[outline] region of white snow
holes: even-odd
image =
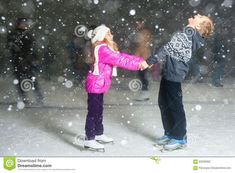
[[[5,34],[7,30],[5,26],[0,26],[0,34]]]
[[[12,109],[12,105],[9,105],[8,109],[6,110],[11,111]]]
[[[133,16],[136,14],[136,10],[135,9],[131,9],[129,12],[130,15]]]
[[[59,76],[58,78],[58,82],[62,83],[63,81],[64,83],[65,78],[63,76]]]
[[[197,111],[201,111],[202,107],[201,105],[196,105],[195,108]]]
[[[93,0],[94,4],[98,4],[99,2],[99,0]]]
[[[19,82],[19,80],[15,79],[13,81],[14,86],[15,84],[16,86]]]
[[[233,0],[224,0],[224,2],[220,5],[228,8],[232,8],[233,4]]]
[[[25,105],[22,101],[18,101],[20,102],[17,102],[17,108],[21,110],[24,109]]]
[[[70,127],[74,124],[71,122],[69,122],[68,125]]]

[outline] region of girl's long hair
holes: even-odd
[[[92,45],[91,51],[92,61],[91,60],[89,64],[92,65],[95,63],[95,58],[94,51],[95,47],[101,43],[105,43],[106,44],[115,51],[118,51],[119,50],[118,47],[117,43],[114,41],[110,41],[105,38],[103,41],[99,42],[97,42],[93,44]]]
[[[119,50],[118,47],[117,43],[114,41],[110,41],[105,38],[102,42],[104,42],[105,43],[111,48],[115,51],[118,51]],[[94,52],[94,49],[97,45],[101,43],[101,42],[97,42],[92,45],[93,49]]]

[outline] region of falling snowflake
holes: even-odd
[[[0,34],[5,34],[7,30],[5,26],[0,26]]]
[[[129,11],[129,14],[132,16],[134,16],[136,13],[137,12],[133,9]]]
[[[68,125],[70,127],[74,124],[71,122],[69,122]]]
[[[119,143],[121,143],[121,145],[126,145],[127,144],[127,140],[123,139],[125,140],[123,140]]]
[[[65,78],[63,76],[59,76],[58,78],[58,82],[62,83],[63,81],[64,83]]]
[[[233,0],[224,0],[224,2],[220,5],[228,8],[232,8],[233,2]]]
[[[93,0],[94,4],[98,4],[99,2],[99,0],[94,0],[94,2]]]
[[[199,111],[202,109],[202,106],[200,105],[196,105],[195,108],[198,112]]]
[[[19,80],[15,79],[13,81],[14,86],[15,84],[16,86],[19,82]]]
[[[25,106],[24,102],[20,101],[18,102],[17,103],[17,108],[20,110],[24,109]]]
[[[13,110],[12,109],[12,105],[9,105],[8,110],[9,111]]]

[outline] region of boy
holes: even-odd
[[[197,14],[192,18],[188,18],[188,25],[184,28],[183,32],[179,32],[173,35],[171,41],[155,52],[150,58],[146,60],[147,63],[143,62],[140,68],[144,69],[156,63],[161,59],[164,61],[162,76],[160,86],[158,102],[161,113],[161,116],[164,129],[164,135],[157,142],[158,145],[163,145],[164,149],[169,150],[173,150],[181,148],[186,147],[187,142],[186,131],[186,122],[185,113],[182,100],[182,96],[181,83],[184,79],[189,69],[189,62],[192,57],[192,54],[201,47],[202,47],[204,42],[204,38],[209,37],[213,32],[214,28],[212,20],[208,17]]]

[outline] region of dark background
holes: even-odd
[[[0,0],[0,7],[0,72],[2,76],[6,76],[11,73],[11,68],[8,61],[10,55],[6,47],[7,32],[14,28],[15,20],[20,17],[31,18],[33,25],[30,32],[33,33],[36,40],[37,53],[41,60],[41,66],[47,65],[48,69],[41,72],[43,76],[49,73],[53,76],[63,75],[64,71],[67,67],[66,51],[66,47],[71,40],[74,34],[74,29],[79,25],[84,25],[87,27],[91,25],[98,25],[103,23],[110,27],[121,50],[130,52],[129,37],[134,28],[135,21],[141,18],[144,18],[148,27],[152,32],[155,42],[154,47],[158,47],[167,41],[174,32],[183,28],[187,23],[187,19],[195,14],[199,13],[211,16],[215,23],[215,34],[221,34],[228,44],[227,48],[228,52],[225,61],[225,72],[224,77],[235,77],[234,65],[235,63],[234,57],[235,29],[234,22],[235,18],[234,11],[234,3],[230,6],[232,0],[141,0],[53,0]],[[209,78],[213,69],[213,56],[214,36],[208,40],[204,50],[198,57],[199,64],[207,67],[210,71],[206,74]],[[135,9],[135,15],[130,15],[131,9]],[[206,60],[203,56],[207,56]]]

